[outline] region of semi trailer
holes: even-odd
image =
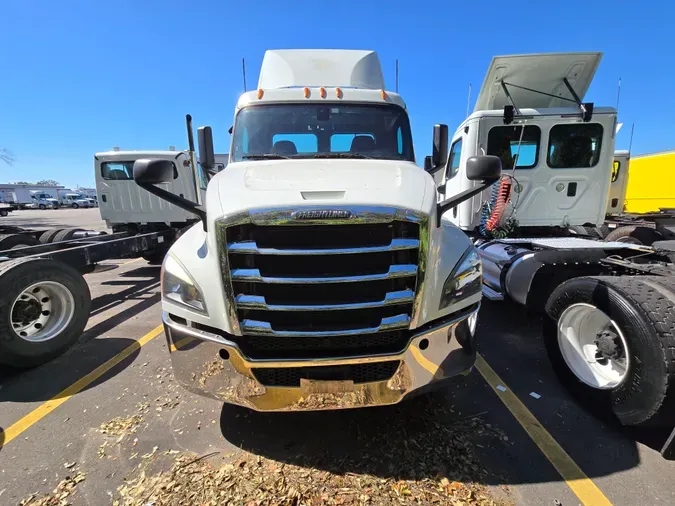
[[[498,183],[456,207],[448,218],[473,238],[483,265],[483,295],[493,301],[509,300],[543,316],[543,339],[552,364],[560,380],[579,398],[610,406],[611,412],[625,425],[671,425],[675,419],[675,362],[673,358],[675,319],[675,240],[659,240],[649,246],[574,235],[574,227],[600,228],[605,221],[614,157],[616,111],[583,100],[600,61],[601,53],[559,53],[494,57],[472,114],[458,127],[452,139],[448,162],[440,169],[424,163],[434,175],[440,192],[466,191],[476,186],[466,175],[471,157],[484,153],[501,157],[504,171]]]
[[[141,191],[147,191],[199,218],[170,248],[161,268],[162,316],[175,376],[189,391],[260,411],[337,409],[392,404],[443,384],[443,380],[470,370],[476,357],[475,332],[481,297],[481,263],[472,241],[446,218],[453,208],[498,179],[502,165],[498,157],[479,155],[466,160],[466,178],[478,182],[474,189],[438,200],[433,178],[416,165],[406,104],[398,94],[386,90],[377,53],[370,51],[342,50],[273,50],[265,52],[257,89],[243,94],[236,104],[228,167],[212,178],[202,203],[185,198],[163,186],[175,179],[173,164],[167,158],[136,159],[132,174]],[[199,166],[211,170],[215,163],[211,128],[199,128]],[[432,164],[443,165],[447,157],[447,129],[435,126]]]

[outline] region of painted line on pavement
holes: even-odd
[[[566,483],[584,505],[593,506],[612,506],[611,502],[542,425],[517,396],[496,373],[479,353],[476,359],[476,367],[485,380],[538,447],[559,473]],[[501,385],[505,390],[496,388]]]
[[[163,333],[163,326],[160,325],[127,347],[119,353],[95,369],[72,384],[55,396],[41,405],[7,428],[0,434],[0,449],[57,408],[62,404],[94,382],[157,336]]]

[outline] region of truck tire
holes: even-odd
[[[25,234],[7,234],[5,235],[0,235],[0,251],[31,246],[39,245],[41,243],[31,235]]]
[[[675,282],[664,277],[648,276],[622,276],[618,277],[586,277],[574,278],[563,283],[554,290],[546,305],[543,329],[543,338],[549,358],[558,377],[574,396],[595,408],[606,407],[624,425],[672,426],[675,415]]]
[[[142,254],[142,258],[147,261],[151,265],[161,265],[168,251],[168,250],[164,248],[160,249],[147,251]]]
[[[42,233],[39,238],[39,241],[41,244],[45,244],[53,242],[55,235],[64,229],[54,228],[54,229],[50,229]]]
[[[8,211],[5,209],[0,209],[0,215],[1,217],[5,217],[8,216]]]
[[[80,206],[76,203],[73,203],[71,207],[74,209],[78,209],[79,207]]]
[[[91,298],[89,289],[84,279],[76,270],[64,263],[49,259],[19,259],[0,264],[0,284],[3,288],[3,296],[0,300],[0,364],[19,368],[34,367],[47,362],[66,351],[78,340],[87,323],[91,306]]]
[[[62,229],[57,232],[51,242],[58,242],[70,240],[72,239],[76,232],[84,230],[80,228],[70,228],[66,229]]]
[[[39,204],[39,209],[41,210],[45,210],[46,208],[47,207],[43,204]]]
[[[616,241],[648,246],[659,240],[663,240],[663,236],[658,232],[652,228],[640,226],[626,226],[615,229],[603,239],[608,242]]]

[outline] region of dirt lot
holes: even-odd
[[[391,407],[333,412],[261,414],[192,395],[178,386],[172,378],[167,348],[160,325],[159,269],[141,260],[108,261],[87,277],[94,301],[89,324],[77,345],[65,355],[37,369],[22,372],[0,371],[0,504],[98,505],[117,504],[474,504],[573,505],[582,504],[649,505],[675,503],[675,463],[663,460],[656,450],[667,436],[661,432],[627,431],[597,417],[569,397],[553,375],[543,350],[538,323],[511,305],[484,303],[479,320],[481,358],[472,374],[454,380],[430,397],[423,397]],[[79,226],[104,229],[96,210],[18,211],[5,220],[27,227]]]

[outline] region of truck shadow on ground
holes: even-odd
[[[229,405],[223,407],[221,415],[221,432],[229,443],[244,450],[281,462],[320,469],[339,474],[368,474],[383,478],[418,480],[443,476],[456,481],[471,481],[488,485],[560,482],[564,481],[476,372],[433,394],[413,399],[394,406],[338,411],[282,413],[260,413]],[[613,459],[600,460],[583,469],[590,477],[605,476],[638,466],[639,460],[635,444],[628,439],[615,443]]]
[[[75,346],[63,355],[48,363],[37,368],[22,371],[9,369],[0,369],[0,401],[23,402],[41,401],[61,397],[64,389],[134,344],[136,340],[131,338],[112,336],[102,337],[120,324],[140,314],[160,301],[160,294],[156,292],[158,281],[154,278],[146,282],[136,283],[128,289],[95,298],[92,302],[91,318],[116,307],[126,301],[135,299],[140,301],[121,311],[113,312],[112,316],[86,329]],[[137,347],[126,358],[86,386],[82,390],[91,389],[114,377],[132,364],[138,355],[141,347]]]
[[[480,350],[491,365],[514,390],[519,390],[523,400],[537,417],[556,438],[565,441],[565,435],[571,431],[585,434],[584,438],[570,437],[568,444],[573,450],[587,448],[589,442],[597,438],[621,447],[621,441],[635,441],[660,452],[672,429],[667,427],[653,428],[623,427],[612,411],[610,394],[590,397],[575,397],[570,394],[553,370],[543,345],[541,317],[526,313],[523,307],[512,303],[495,303],[485,300],[480,317]],[[532,390],[538,392],[542,397],[536,401],[529,395]]]

